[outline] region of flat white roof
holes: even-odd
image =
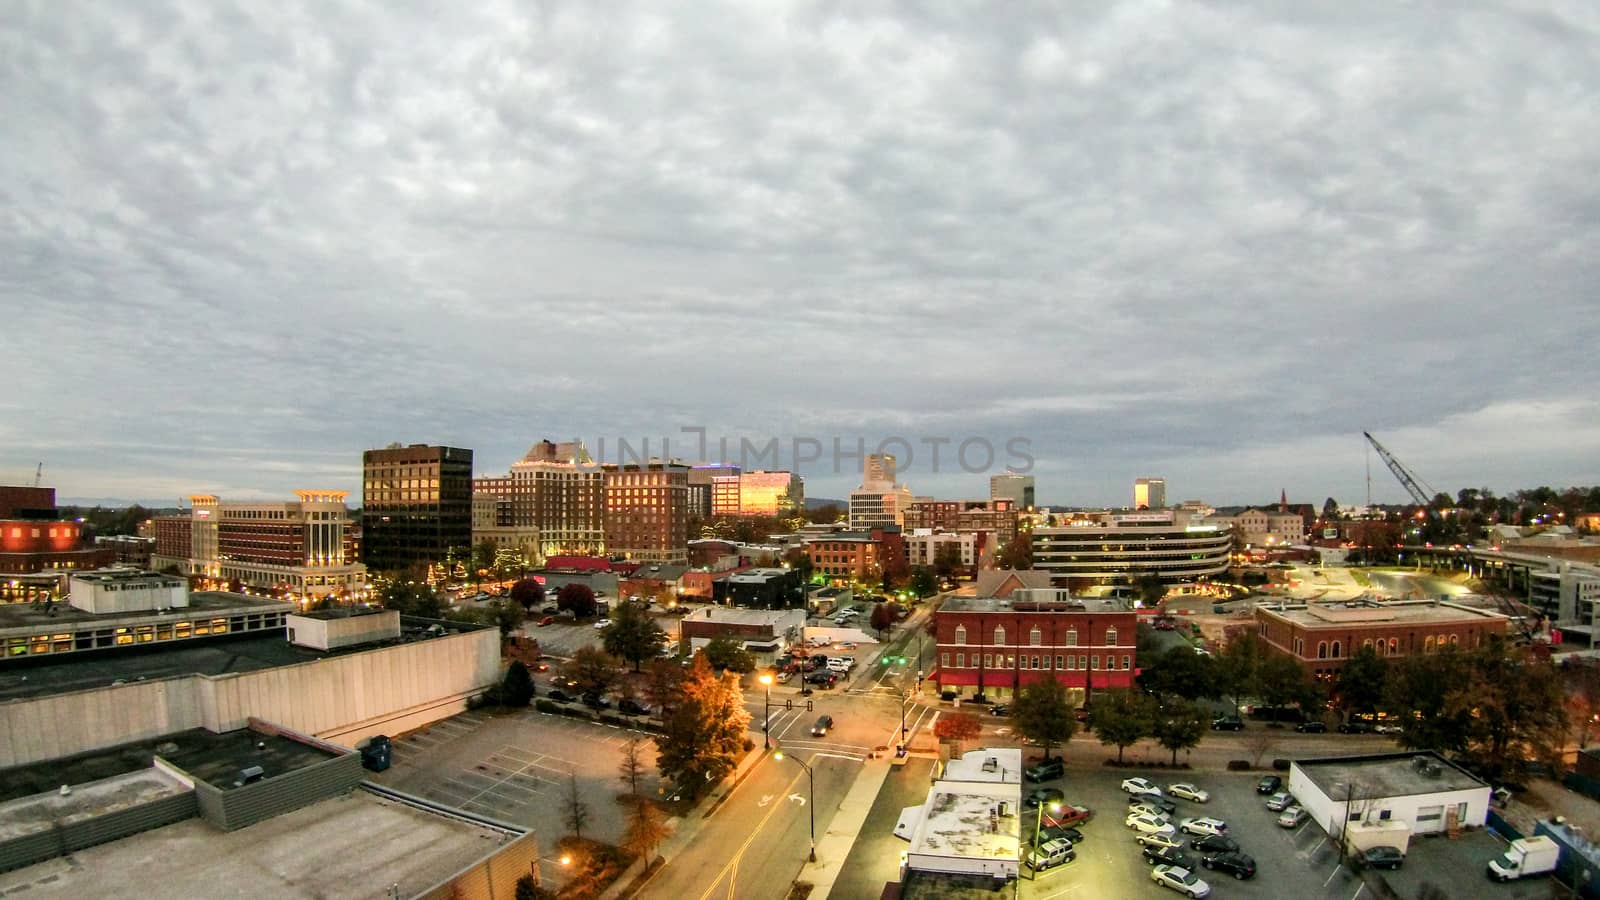
[[[922,819],[912,837],[910,853],[959,858],[1017,861],[1020,847],[1020,784],[957,782],[939,781],[930,791]]]
[[[947,763],[941,780],[955,782],[983,782],[1021,784],[1022,752],[1020,748],[996,748],[985,748],[969,751],[959,758],[953,758]]]

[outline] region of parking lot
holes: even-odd
[[[395,739],[392,768],[373,777],[380,783],[479,814],[520,825],[541,826],[561,835],[564,805],[571,777],[576,776],[580,794],[591,812],[585,834],[613,842],[621,836],[624,825],[622,807],[614,801],[624,790],[618,771],[627,742],[638,738],[642,773],[640,792],[654,796],[659,786],[653,743],[644,732],[528,711],[493,717],[479,712],[465,713]]]
[[[1063,788],[1069,803],[1090,806],[1096,816],[1082,831],[1085,837],[1075,862],[1056,870],[1046,870],[1037,881],[1023,881],[1021,895],[1037,899],[1109,896],[1136,898],[1173,898],[1181,895],[1150,882],[1151,865],[1145,862],[1132,832],[1123,824],[1129,796],[1120,789],[1122,778],[1139,774],[1163,786],[1188,780],[1212,795],[1205,805],[1177,799],[1174,823],[1187,816],[1209,816],[1225,820],[1229,833],[1256,862],[1257,875],[1246,882],[1200,868],[1197,873],[1212,886],[1212,898],[1321,898],[1355,900],[1367,891],[1359,877],[1341,864],[1322,830],[1308,821],[1293,831],[1281,828],[1254,789],[1260,774],[1204,773],[1194,775],[1121,770],[1107,767],[1095,772],[1069,768],[1065,778],[1047,784]]]

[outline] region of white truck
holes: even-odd
[[[1512,841],[1503,855],[1490,861],[1487,866],[1487,876],[1502,882],[1552,872],[1557,866],[1560,853],[1560,846],[1550,837],[1541,835]]]

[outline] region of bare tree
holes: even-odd
[[[639,782],[645,773],[645,767],[641,754],[641,741],[636,737],[629,740],[623,749],[622,759],[619,768],[619,777],[628,788],[630,796],[637,798],[639,794]]]
[[[589,806],[583,801],[578,788],[575,772],[569,772],[569,790],[563,802],[563,816],[564,822],[572,831],[575,837],[581,841],[583,827],[589,823],[590,811]]]
[[[1251,763],[1253,768],[1259,768],[1262,760],[1266,755],[1278,746],[1280,740],[1272,731],[1258,728],[1248,732],[1243,744],[1251,756]]]
[[[633,805],[622,841],[622,847],[632,853],[649,861],[654,855],[656,848],[670,835],[671,831],[658,807],[650,801],[642,799]]]

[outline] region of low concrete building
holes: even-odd
[[[98,615],[120,612],[146,612],[188,607],[187,581],[183,578],[135,569],[116,568],[73,575],[70,581],[70,603],[75,609]]]
[[[737,606],[767,609],[778,609],[804,606],[803,590],[798,570],[778,568],[753,568],[740,571],[713,583],[713,601]]]
[[[1423,752],[1292,760],[1288,789],[1313,820],[1336,841],[1351,839],[1352,833],[1386,828],[1385,823],[1406,823],[1408,834],[1420,835],[1484,826],[1489,808],[1491,786],[1433,752]],[[1405,850],[1405,844],[1398,834],[1387,834],[1384,841]]]
[[[401,635],[400,616],[399,611],[366,607],[328,609],[286,616],[287,640],[298,646],[322,650],[333,650],[362,644],[395,639]]]
[[[1021,750],[1010,748],[985,748],[969,752],[947,763],[942,777],[935,781],[913,827],[907,820],[907,812],[902,814],[902,824],[909,832],[910,845],[902,866],[902,881],[912,872],[986,876],[999,885],[1019,875],[1022,823],[1021,794]]]
[[[778,643],[780,649],[802,639],[806,615],[802,609],[781,610],[731,609],[714,607],[696,611],[680,621],[680,638],[688,643],[690,648],[699,648],[718,636],[732,637],[748,644],[763,648]]]

